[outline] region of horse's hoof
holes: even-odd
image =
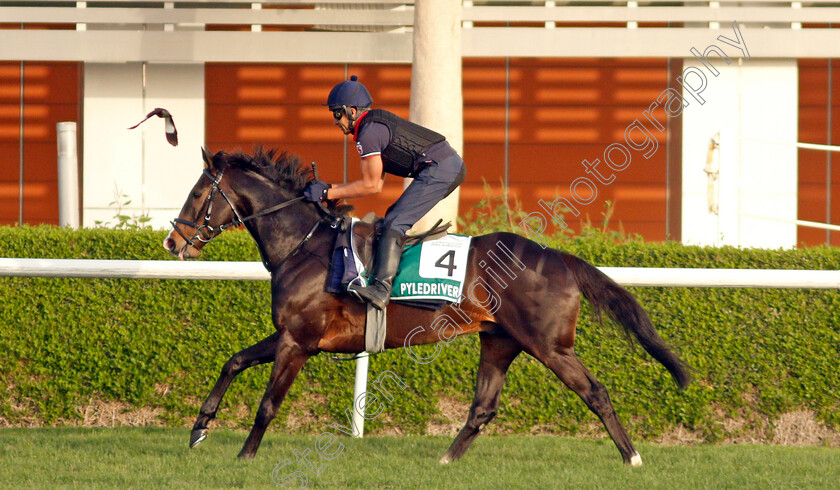
[[[191,432],[190,443],[190,449],[195,447],[204,440],[205,440],[208,434],[208,428],[204,428],[202,429],[195,429]]]
[[[446,465],[444,464],[449,464],[452,460],[448,454],[446,454],[440,459],[439,464]]]
[[[632,467],[639,467],[643,465],[642,460],[639,454],[635,453],[631,458],[629,464]]]

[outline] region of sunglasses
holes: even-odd
[[[343,108],[332,109],[333,116],[336,120],[340,120],[344,115],[345,113]]]

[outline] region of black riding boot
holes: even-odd
[[[366,287],[354,287],[353,290],[359,294],[362,298],[380,310],[384,310],[390,299],[394,279],[398,271],[404,242],[404,235],[396,230],[388,229],[381,236],[375,245],[376,246],[372,270],[370,277],[370,285]]]

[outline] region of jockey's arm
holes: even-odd
[[[382,189],[384,178],[383,163],[380,155],[378,154],[366,157],[361,160],[361,169],[362,179],[344,184],[336,184],[332,188],[328,189],[327,198],[331,199],[352,198],[363,197],[379,193]]]

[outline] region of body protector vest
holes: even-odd
[[[385,172],[403,177],[413,177],[420,168],[426,156],[425,152],[432,146],[445,140],[444,136],[438,133],[383,110],[379,109],[374,109],[369,111],[361,121],[362,126],[370,122],[378,122],[386,125],[390,132],[390,141],[386,148],[382,151],[381,155]]]

